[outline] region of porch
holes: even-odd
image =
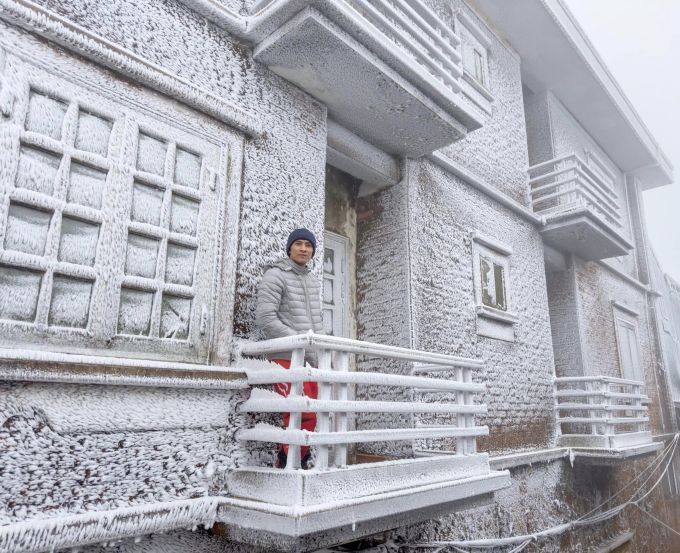
[[[285,548],[305,548],[305,543],[329,540],[336,543],[450,512],[454,504],[477,500],[510,484],[509,472],[490,470],[488,455],[476,451],[476,437],[488,434],[488,428],[475,423],[475,416],[487,412],[477,397],[485,385],[473,381],[473,372],[481,367],[480,361],[433,353],[310,333],[303,335],[241,345],[241,364],[246,370],[252,393],[240,410],[252,414],[291,412],[290,423],[286,429],[262,422],[240,432],[236,438],[245,444],[261,442],[290,444],[286,469],[257,466],[239,468],[230,475],[228,486],[230,495],[242,501],[242,506],[229,508],[230,534],[245,542]],[[348,449],[357,444],[417,440],[451,439],[455,451],[442,451],[442,455],[425,458],[404,458],[361,464],[348,464]],[[395,389],[412,393],[419,390],[437,391],[449,397],[448,402],[376,401],[353,399],[355,386]],[[390,418],[389,428],[356,428],[351,418],[356,413],[381,413]],[[291,370],[284,370],[266,361],[250,358],[286,352],[292,355]],[[410,374],[381,373],[378,364],[385,359],[402,361],[411,367]],[[301,471],[298,445],[315,447],[315,467],[311,470]],[[447,417],[447,424],[431,424],[410,422],[410,416],[420,413],[436,413]],[[359,355],[376,362],[371,370],[350,371],[350,355]],[[315,433],[299,429],[302,412],[317,413],[317,425]],[[287,398],[256,386],[290,383],[291,391]],[[318,400],[301,395],[304,381],[317,381],[319,388]],[[318,367],[305,366],[304,359],[312,351],[318,358]]]

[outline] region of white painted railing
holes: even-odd
[[[618,230],[622,227],[620,208],[616,194],[612,188],[575,153],[532,166],[528,169],[530,178],[529,183],[533,209],[536,214],[548,217],[559,215],[567,212],[586,208],[598,215],[605,223]]]
[[[555,380],[556,389],[555,393],[556,399],[557,420],[563,436],[588,434],[596,436],[614,436],[621,433],[640,432],[647,430],[649,421],[646,404],[648,399],[644,392],[644,382],[601,376],[594,377],[562,377]],[[585,432],[573,430],[585,428]],[[563,425],[570,425],[565,429]]]
[[[249,384],[253,386],[282,383],[291,383],[291,391],[287,398],[268,390],[253,389],[250,398],[240,407],[243,412],[268,413],[287,412],[291,414],[287,429],[263,424],[241,431],[238,440],[282,443],[291,446],[317,446],[315,468],[322,469],[347,465],[347,445],[358,443],[443,438],[456,438],[456,455],[468,455],[476,453],[476,436],[488,435],[488,427],[475,425],[475,415],[485,413],[487,406],[474,402],[475,395],[484,391],[485,385],[472,382],[472,371],[482,367],[481,361],[329,336],[311,333],[241,345],[240,355],[246,357],[292,353],[291,368],[287,370],[265,363],[246,365]],[[454,424],[381,429],[351,430],[349,426],[349,413],[442,413],[456,415]],[[350,399],[350,386],[379,386],[421,390],[451,392],[455,399],[452,403],[401,401],[363,401]],[[375,358],[394,359],[415,363],[411,375],[402,375],[373,372],[350,372],[350,354]],[[300,429],[302,412],[317,412],[317,425],[315,433]],[[300,468],[299,447],[289,447],[287,470]],[[318,382],[318,400],[305,397],[302,392],[305,381]],[[305,353],[316,352],[319,368],[304,366]],[[451,380],[426,376],[440,371],[453,371],[456,377]]]
[[[439,82],[456,94],[460,91],[459,80],[463,73],[461,54],[459,50],[460,39],[447,24],[443,21],[421,0],[342,0],[369,23],[406,53]]]

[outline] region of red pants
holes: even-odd
[[[301,429],[309,431],[315,431],[317,418],[315,413],[306,412],[301,414]],[[318,386],[317,382],[303,382],[303,394],[308,397],[314,399],[318,399]],[[273,386],[276,393],[288,398],[291,387],[291,383],[278,383]],[[273,361],[281,366],[285,369],[289,369],[291,361],[283,359],[273,359]],[[290,418],[290,413],[282,413],[283,419],[283,426],[287,429]],[[301,446],[301,459],[309,452],[309,446]],[[287,456],[288,450],[288,444],[279,444],[279,450],[283,450]]]

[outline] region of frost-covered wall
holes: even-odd
[[[615,316],[615,302],[630,308],[636,313],[634,317],[641,364],[639,374],[643,377],[646,387],[646,392],[651,401],[649,408],[652,429],[657,432],[663,431],[661,407],[661,402],[665,405],[665,379],[660,377],[659,353],[648,304],[649,299],[645,290],[626,281],[595,263],[589,263],[575,260],[576,284],[579,297],[579,316],[581,327],[584,374],[620,377],[624,376],[619,346],[617,340]],[[666,423],[670,422],[666,414]]]
[[[566,268],[546,268],[546,279],[555,367],[556,377],[583,376],[583,371],[579,314],[575,275],[573,265]]]
[[[444,21],[452,25],[455,14],[459,11],[463,11],[486,33],[492,42],[488,50],[488,88],[493,97],[492,112],[482,127],[469,134],[464,138],[441,150],[445,154],[500,191],[523,205],[528,205],[527,170],[527,150],[523,103],[521,89],[520,60],[516,53],[505,43],[498,39],[482,19],[461,0],[448,1],[438,0],[430,3]]]
[[[462,181],[428,162],[412,163],[409,172],[411,217],[410,236],[412,301],[414,346],[421,349],[483,359],[485,366],[478,378],[486,384],[488,391],[482,396],[490,413],[480,419],[490,427],[490,438],[479,440],[483,448],[495,452],[549,445],[553,431],[552,402],[553,355],[551,345],[542,242],[534,225],[500,206]],[[514,341],[507,341],[478,335],[477,328],[482,322],[477,312],[474,287],[480,285],[481,277],[474,273],[472,236],[475,231],[511,247],[506,285],[509,307],[518,317],[513,326]]]
[[[409,212],[406,181],[402,182],[388,189],[358,201],[357,209],[358,230],[357,261],[357,339],[403,347],[412,347],[410,286],[408,229],[409,223]],[[406,443],[366,444],[361,446],[361,452],[411,456],[411,445]],[[394,425],[394,415],[370,414],[358,414],[357,419],[357,428],[384,427],[392,421]],[[356,391],[360,399],[395,399],[392,395],[394,391],[379,387],[365,386]],[[380,362],[379,370],[408,375],[410,368],[408,364],[395,361]],[[376,362],[358,359],[357,370],[377,370]]]
[[[233,434],[242,424],[234,406],[240,395],[229,390],[154,389],[143,387],[25,383],[2,383],[0,387],[0,481],[0,524],[183,499],[197,498],[213,494],[219,489],[226,470],[234,466],[242,455]]]

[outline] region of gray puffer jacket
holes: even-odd
[[[258,288],[256,312],[256,324],[267,339],[289,336],[304,333],[311,329],[315,332],[321,332],[322,328],[320,286],[317,279],[312,275],[307,267],[301,267],[286,257],[278,261],[266,269]]]

